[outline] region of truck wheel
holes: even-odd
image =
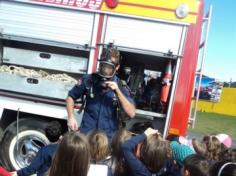
[[[1,144],[1,152],[2,164],[7,167],[8,170],[18,170],[21,168],[28,166],[31,162],[40,148],[48,144],[49,142],[47,138],[44,133],[44,130],[47,124],[47,122],[39,120],[27,119],[21,119],[20,121],[19,119],[18,130],[18,136],[17,133],[17,125],[16,121],[14,122],[5,130],[3,138]]]

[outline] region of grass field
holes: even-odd
[[[198,112],[197,115],[197,117],[195,127],[194,129],[189,128],[189,131],[200,133],[206,135],[204,134],[209,134],[224,133],[228,134],[234,139],[236,139],[236,117],[234,116],[230,116],[221,114],[211,113],[202,112]]]

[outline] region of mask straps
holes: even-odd
[[[219,171],[217,176],[220,176],[223,170],[226,166],[231,164],[236,165],[236,163],[230,162],[228,162],[223,165],[221,167]]]

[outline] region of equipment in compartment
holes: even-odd
[[[121,65],[120,78],[126,80],[129,86],[134,97],[136,108],[141,111],[137,111],[146,116],[148,112],[152,112],[152,117],[163,117],[166,112],[166,109],[168,105],[168,98],[170,94],[171,84],[168,84],[168,92],[164,92],[165,94],[165,106],[164,108],[163,101],[161,98],[163,91],[162,92],[163,86],[163,79],[167,80],[166,79],[166,69],[168,69],[168,73],[171,72],[171,78],[173,77],[172,72],[172,68],[170,64],[175,65],[176,62],[170,57],[170,58],[163,57],[159,56],[148,55],[136,53],[126,52],[122,52],[123,59]],[[171,81],[168,76],[169,83]]]
[[[30,94],[32,95],[58,99],[65,99],[67,95],[67,92],[78,82],[73,78],[71,77],[66,74],[51,74],[51,75],[46,72],[41,70],[37,71],[32,69],[26,69],[22,67],[1,65],[3,66],[0,66],[0,89],[2,90],[14,92],[19,93]]]
[[[47,99],[64,100],[67,96],[68,91],[76,84],[81,75],[87,72],[88,60],[84,55],[80,55],[78,50],[75,55],[72,50],[67,50],[67,53],[66,52],[58,54],[57,52],[52,52],[44,46],[39,46],[39,49],[35,44],[30,45],[26,43],[9,42],[5,42],[6,46],[3,46],[2,62],[0,66],[0,90],[4,92],[10,92],[15,94],[30,95],[33,97],[41,97]],[[51,48],[52,51],[54,50],[59,51],[61,48]],[[68,53],[72,52],[72,55],[66,55]],[[23,47],[25,48],[19,48],[19,46]],[[24,47],[27,46],[27,49]],[[40,50],[33,50],[38,49]]]
[[[167,107],[167,103],[170,92],[172,78],[173,77],[172,74],[171,61],[169,60],[167,65],[166,68],[165,74],[162,81],[161,95],[160,99],[162,106],[162,111],[164,111],[165,112]]]
[[[43,70],[36,71],[36,70],[31,69],[27,69],[23,67],[20,67],[12,65],[9,66],[5,65],[1,65],[3,66],[0,66],[0,73],[6,73],[14,75],[16,75],[24,77],[39,78],[47,80],[52,80],[65,82],[69,84],[76,84],[77,82],[77,80],[70,76],[64,73],[60,74],[50,74]]]
[[[18,65],[36,68],[48,69],[72,73],[79,73],[81,74],[86,73],[87,69],[88,59],[84,57],[78,57],[52,53],[48,52],[39,51],[35,51],[27,49],[23,49],[7,47],[3,47],[3,63],[8,64]]]

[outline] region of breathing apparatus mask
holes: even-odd
[[[115,75],[116,69],[116,65],[110,61],[100,61],[99,66],[98,75],[105,80],[109,80],[110,79]]]
[[[104,48],[99,61],[99,66],[97,74],[99,75],[104,82],[113,78],[116,72],[116,69],[117,67],[120,63],[120,54],[118,50],[116,48],[112,47],[107,47],[109,48]]]

